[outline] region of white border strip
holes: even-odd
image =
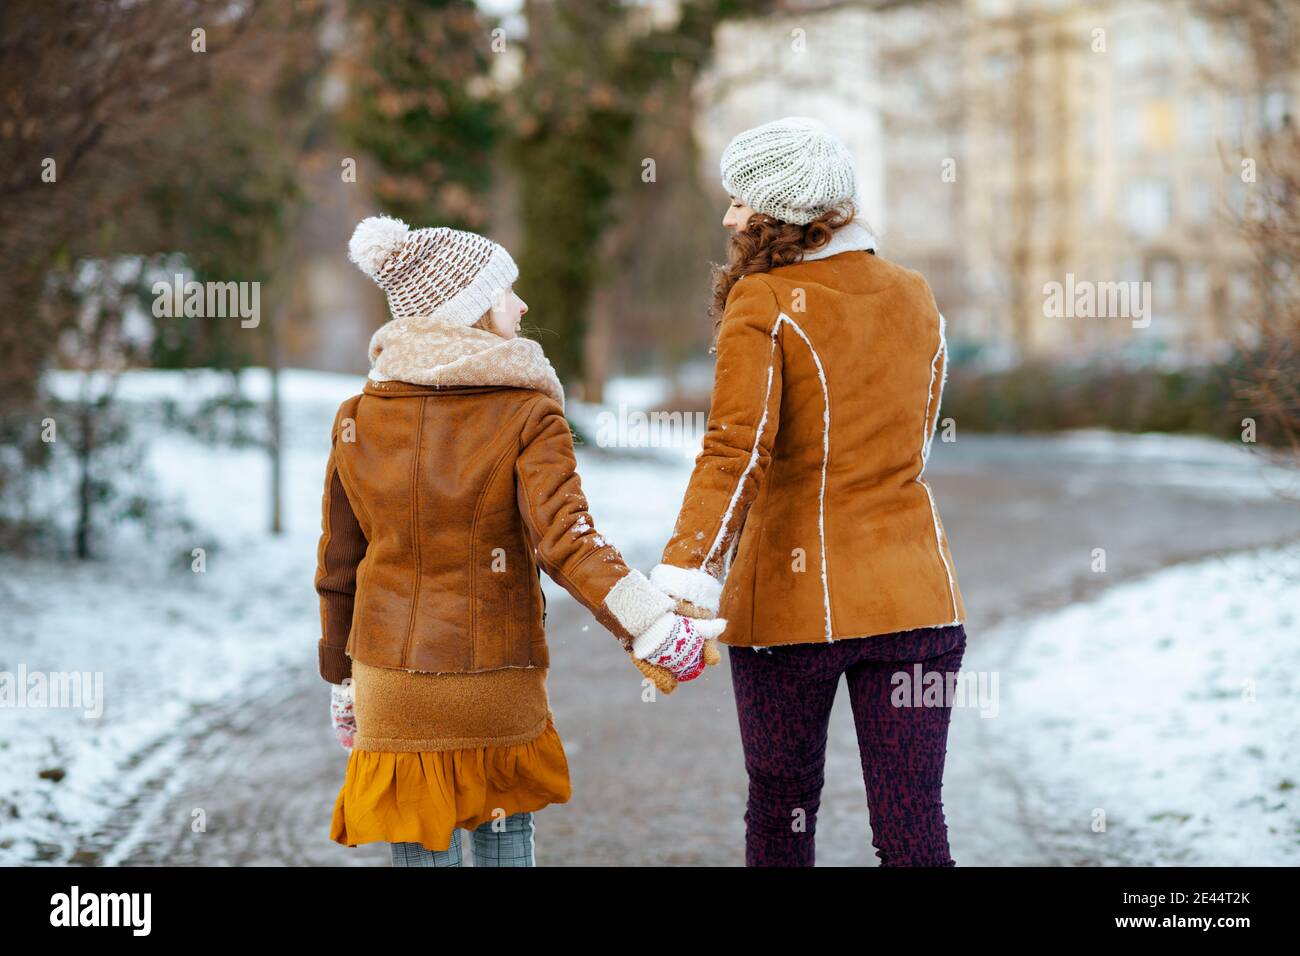
[[[807,346],[816,366],[824,397],[823,430],[823,460],[821,470],[821,482],[819,494],[819,528],[821,563],[821,575],[823,586],[827,641],[831,641],[833,633],[827,571],[826,542],[824,522],[826,479],[829,455],[829,441],[830,419],[828,382],[819,355],[802,328],[783,311],[779,316],[775,327],[779,328],[782,321],[789,324],[803,340]]]
[[[927,492],[935,530],[937,550],[947,575],[954,616],[952,623],[960,623],[955,595],[955,586],[951,567],[943,551],[942,532],[936,505],[932,490],[922,476],[926,467],[933,439],[936,431],[943,387],[947,374],[946,340],[945,331],[946,320],[940,311],[939,316],[939,343],[931,363],[931,372],[924,418],[921,453],[922,457],[922,466],[915,479]],[[944,373],[939,385],[938,395],[934,395],[934,385],[937,372],[937,365],[940,355],[944,355]],[[930,419],[931,403],[936,407],[933,424]]]

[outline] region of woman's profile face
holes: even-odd
[[[510,287],[504,293],[489,312],[491,325],[494,332],[504,338],[514,338],[517,334],[522,316],[529,310],[526,304]]]
[[[731,201],[723,220],[723,225],[732,231],[737,232],[744,228],[750,217],[754,214],[754,210],[748,206],[741,200],[734,196],[730,196]]]

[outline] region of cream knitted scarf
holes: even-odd
[[[370,368],[369,379],[376,382],[397,381],[436,386],[463,385],[488,386],[502,385],[539,390],[552,398],[564,408],[564,393],[554,369],[536,341],[525,338],[506,339],[483,329],[432,322],[425,318],[393,319],[374,332],[369,347]]]

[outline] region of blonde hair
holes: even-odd
[[[491,322],[491,310],[488,310],[470,327],[484,330],[495,333],[496,331]]]

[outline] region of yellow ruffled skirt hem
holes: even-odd
[[[448,850],[455,828],[472,829],[498,816],[539,810],[552,803],[566,803],[571,795],[569,768],[560,737],[549,719],[543,732],[531,741],[513,746],[465,748],[456,750],[399,752],[354,750],[349,759],[345,780],[335,803],[330,835],[332,841],[349,846],[373,842],[415,842],[430,850]]]

